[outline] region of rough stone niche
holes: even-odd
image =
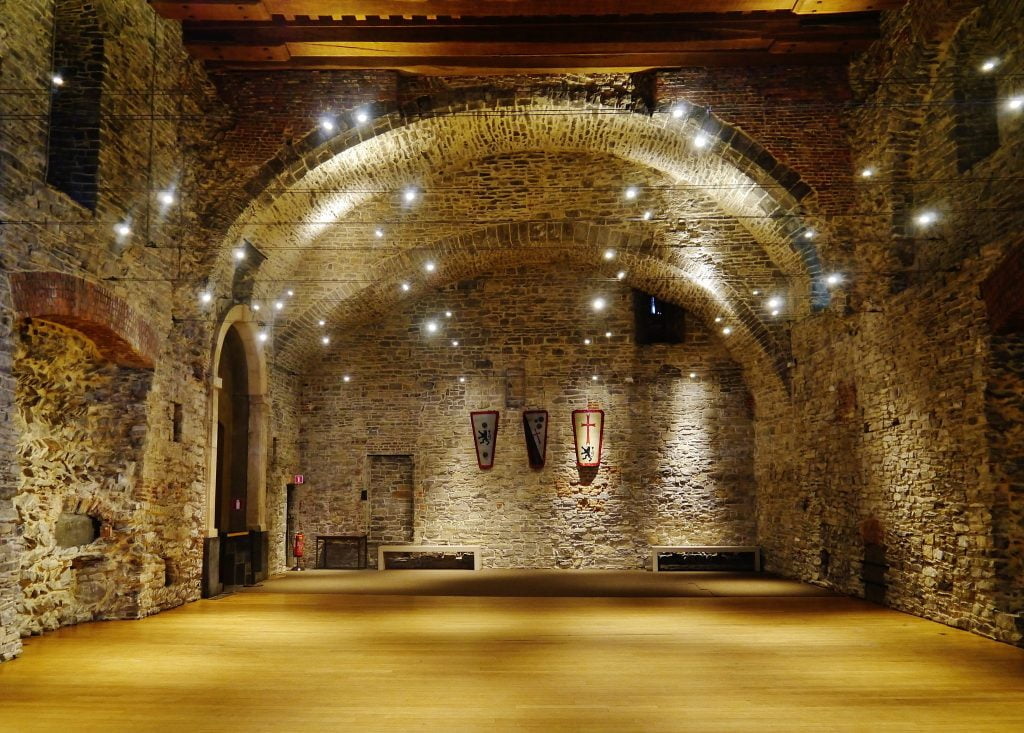
[[[120,367],[104,359],[91,341],[74,330],[30,318],[21,324],[14,364],[18,429],[19,481],[14,500],[24,544],[19,574],[24,598],[18,612],[22,635],[98,618],[120,618],[135,616],[140,574],[131,557],[133,518],[137,510],[135,491],[145,430],[144,402],[152,381],[150,371]]]

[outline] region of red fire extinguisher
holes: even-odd
[[[305,535],[301,532],[296,532],[293,537],[292,555],[296,559],[296,563],[292,570],[298,571],[302,570],[298,559],[304,556]]]

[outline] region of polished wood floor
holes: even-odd
[[[587,597],[585,573],[565,575],[574,598],[537,593],[527,573],[507,582],[523,584],[523,596],[468,596],[446,592],[407,594],[408,587],[469,582],[428,571],[364,575],[364,583],[377,583],[375,595],[358,595],[357,575],[306,573],[270,583],[260,590],[193,604],[140,621],[85,624],[27,640],[22,658],[0,666],[0,731],[10,731],[750,731],[1024,731],[1024,651],[889,610],[780,581],[671,574],[656,579],[665,586],[664,597]],[[609,574],[594,574],[596,591],[610,583]],[[652,578],[622,574],[623,582],[648,583]],[[693,584],[693,592],[674,597],[676,585]],[[336,586],[332,592],[317,592],[308,585]]]

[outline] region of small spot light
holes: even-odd
[[[320,319],[318,322],[318,324],[320,327],[324,327],[326,325],[326,321],[324,319]]]
[[[709,143],[709,139],[707,135],[702,133],[697,135],[693,138],[693,146],[699,149],[705,148]]]
[[[165,206],[172,206],[175,202],[175,197],[173,193],[169,191],[163,191],[158,196],[159,201]]]
[[[624,279],[626,275],[625,271],[619,271],[616,276],[618,280],[622,280]]]
[[[283,309],[284,305],[285,304],[281,301],[276,301],[274,304],[274,308],[279,311]]]
[[[731,334],[733,332],[732,331],[731,327],[727,326],[722,328],[722,334],[727,336]]]
[[[600,311],[604,309],[607,304],[605,299],[601,297],[596,297],[592,302],[592,306],[595,311]]]
[[[767,301],[768,308],[776,309],[781,306],[781,299],[777,297],[773,297]]]
[[[987,73],[992,71],[997,68],[1000,62],[1000,58],[993,57],[992,58],[986,59],[979,67],[982,72]]]
[[[121,222],[116,224],[114,228],[115,233],[120,237],[125,237],[129,236],[132,232],[130,225],[125,222]]]
[[[405,202],[410,203],[414,202],[417,198],[418,194],[417,190],[413,188],[408,188],[410,189],[406,189],[403,195]]]
[[[445,311],[445,317],[447,318],[451,318],[453,315],[454,314],[450,311]]]
[[[721,316],[716,316],[714,319],[714,321],[717,325],[717,323],[721,323],[723,319],[722,318]]]
[[[328,336],[324,336],[320,339],[324,345],[328,345],[330,343],[330,339]]]
[[[354,116],[357,123],[363,124],[369,121],[369,114],[363,110],[358,110]]]
[[[201,302],[205,304],[212,302],[213,298],[212,294],[208,291],[201,292],[200,298]]]
[[[51,80],[52,84],[56,87],[60,87],[64,85],[65,81],[63,77],[60,73],[56,73],[52,75]]]
[[[260,342],[265,342],[268,340],[269,336],[267,332],[263,331],[259,333],[257,337]]]
[[[591,380],[595,382],[598,381],[598,375],[592,375]]]
[[[452,340],[451,343],[452,347],[458,347],[459,345],[459,341],[457,340]]]
[[[862,178],[871,178],[875,173],[874,168],[868,167],[862,169],[861,174],[860,174]]]
[[[336,126],[333,120],[325,117],[320,119],[320,126],[324,131],[329,133],[335,130]]]
[[[777,309],[773,309],[771,312],[771,316],[776,317],[779,315],[780,311]]]
[[[350,375],[346,375],[343,375],[343,382],[348,383],[352,380],[351,379]]]
[[[424,269],[428,272],[434,272],[436,268],[436,264],[431,261],[425,262]]]
[[[610,331],[608,331],[604,333],[605,337],[609,339],[612,337],[612,332]]]
[[[585,338],[584,340],[584,344],[589,346],[592,343],[590,338]]]
[[[690,371],[689,376],[691,379],[695,379],[697,378],[697,374],[695,372],[691,372]]]
[[[685,113],[685,109],[683,105],[679,105],[672,108],[671,112],[671,116],[675,119],[681,119]]]
[[[803,234],[803,238],[808,240],[813,239],[816,235],[815,230],[811,229],[806,229]]]
[[[1007,107],[1012,111],[1019,111],[1024,108],[1024,96],[1018,96],[1010,99],[1007,103]]]
[[[436,333],[438,330],[438,324],[434,321],[430,321],[426,323],[426,330],[430,333]]]
[[[287,296],[289,297],[293,297],[294,295],[294,291],[290,289],[286,291]]]
[[[615,255],[614,251],[609,249],[604,252],[604,259],[606,260],[610,260],[614,259]]]
[[[827,276],[826,281],[829,286],[834,286],[839,284],[842,280],[841,276],[837,273],[833,273]]]
[[[256,312],[260,311],[261,307],[259,303],[253,303],[251,307],[254,312]]]
[[[461,376],[458,379],[458,380],[460,384],[464,384],[466,382],[466,378]]]
[[[408,292],[411,288],[410,284],[407,282],[402,282],[400,286],[402,291],[404,292]]]
[[[233,252],[234,259],[237,261],[245,260],[246,254],[244,248],[236,248]]]
[[[651,219],[653,215],[652,211],[648,210],[643,213],[643,220],[647,221]]]
[[[930,226],[937,221],[938,217],[936,212],[929,210],[919,213],[915,219],[915,221],[919,226],[924,227]]]
[[[374,233],[377,238],[382,238],[384,237],[384,233],[383,229],[379,228],[378,228],[376,229],[375,229]]]
[[[759,289],[755,289],[752,291],[752,295],[755,296],[759,296],[761,292]]]
[[[632,200],[637,198],[639,191],[636,187],[630,186],[625,190],[624,194],[626,199]]]

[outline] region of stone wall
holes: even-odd
[[[20,653],[21,645],[17,616],[21,595],[19,576],[21,545],[18,530],[17,514],[12,501],[17,489],[14,387],[12,368],[14,344],[12,336],[13,317],[10,302],[9,284],[5,273],[0,272],[0,663]]]
[[[881,585],[886,605],[1017,644],[1024,631],[1020,602],[1019,500],[1013,490],[1015,452],[1003,436],[1014,435],[1020,412],[1009,388],[1018,369],[1012,337],[994,342],[978,286],[1008,249],[1019,245],[1022,153],[1021,118],[1005,104],[1022,69],[1011,40],[1021,35],[1022,3],[917,3],[883,17],[883,38],[850,68],[855,100],[847,117],[856,169],[871,168],[873,176],[858,178],[848,240],[830,248],[841,261],[847,290],[830,312],[800,322],[793,329],[792,400],[769,400],[757,406],[759,526],[770,569],[860,595]],[[969,102],[978,114],[992,114],[998,124],[999,144],[982,150],[957,127],[965,114],[962,82],[992,56],[1002,61],[990,87],[999,97]],[[926,228],[915,221],[923,210],[935,211],[938,221]],[[972,165],[965,167],[963,145],[971,146]]]
[[[300,527],[307,535],[367,532],[369,513],[359,498],[364,489],[375,495],[373,466],[384,456],[413,456],[413,536],[416,542],[482,544],[485,567],[641,568],[648,560],[647,544],[752,542],[754,535],[753,435],[748,396],[739,368],[701,323],[688,320],[685,344],[639,346],[634,342],[632,290],[616,281],[601,286],[609,307],[599,314],[592,311],[586,274],[567,264],[560,267],[516,269],[449,286],[415,299],[373,325],[357,329],[333,341],[320,364],[303,379],[303,443],[308,462],[307,481],[300,493]],[[601,469],[592,474],[575,466],[570,411],[591,406],[606,410],[605,445]],[[478,470],[469,423],[470,410],[501,410],[494,469]],[[521,409],[548,409],[551,416],[546,468],[528,469],[521,417]],[[440,332],[431,335],[424,324],[436,319]]]
[[[145,402],[152,378],[150,371],[120,368],[104,360],[92,343],[69,329],[40,321],[24,321],[14,362],[18,419],[19,488],[13,502],[17,510],[23,546],[20,562],[21,605],[18,622],[24,635],[97,618],[138,617],[139,572],[137,566],[142,560],[136,547],[141,517],[136,499],[146,427]],[[62,537],[61,522],[87,523],[90,519],[98,528],[93,537]]]

